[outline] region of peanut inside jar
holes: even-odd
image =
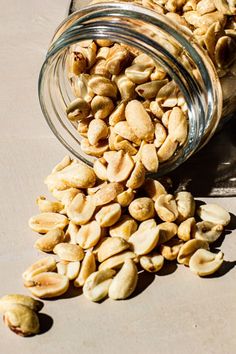
[[[188,120],[187,105],[181,92],[176,84],[157,62],[147,55],[132,47],[105,39],[93,41],[88,41],[72,45],[67,61],[68,74],[75,98],[67,107],[67,117],[77,130],[81,140],[81,148],[84,153],[100,159],[101,164],[108,168],[108,180],[115,180],[113,174],[119,174],[121,169],[128,173],[138,161],[142,164],[142,170],[153,173],[157,172],[160,163],[165,162],[173,156],[178,148],[184,145],[188,136]],[[110,163],[106,161],[106,156],[109,152],[112,157]]]

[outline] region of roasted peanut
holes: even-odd
[[[157,272],[163,267],[164,263],[164,258],[163,256],[159,254],[154,252],[153,254],[142,256],[140,258],[140,264],[143,269],[149,272]]]
[[[141,141],[135,134],[129,125],[126,121],[120,121],[122,122],[118,122],[114,127],[114,132],[120,136],[121,136],[126,139],[134,143],[139,145],[141,142]]]
[[[135,90],[138,94],[140,96],[146,99],[153,99],[157,94],[161,87],[165,85],[168,81],[169,80],[153,80],[153,81],[142,84],[137,86]]]
[[[184,144],[187,138],[188,130],[188,125],[186,116],[183,112],[179,107],[174,107],[171,112],[169,117],[168,126],[168,132],[170,137],[173,142],[177,141],[180,145]]]
[[[14,304],[18,304],[23,305],[27,307],[36,312],[39,312],[43,307],[43,302],[36,300],[29,296],[20,294],[8,294],[10,295],[6,295],[0,298],[0,312],[4,312],[7,310],[8,306],[9,305]]]
[[[124,239],[120,237],[113,237],[109,238],[104,241],[99,248],[98,253],[98,260],[100,263],[114,255],[128,249],[130,247],[129,246],[128,242]]]
[[[168,242],[171,239],[177,234],[178,229],[177,225],[172,222],[164,222],[157,225],[157,226],[159,234],[159,238],[158,245]]]
[[[46,213],[42,213],[38,215],[34,216],[29,219],[29,227],[34,231],[40,233],[47,233],[47,232],[56,228],[63,230],[67,225],[69,221],[66,216],[57,213],[47,212]]]
[[[125,207],[129,206],[132,201],[133,200],[135,195],[134,191],[130,188],[128,188],[128,189],[118,195],[116,199],[117,199],[117,202],[122,206],[120,207]]]
[[[219,269],[223,262],[223,254],[224,253],[220,252],[217,254],[215,254],[205,249],[198,249],[192,256],[190,259],[189,264],[190,270],[196,274],[200,276],[206,276],[214,273]]]
[[[123,152],[128,154],[131,155],[131,156],[136,154],[137,152],[136,148],[134,148],[134,146],[129,141],[124,139],[118,135],[117,135],[114,140],[114,146],[115,150],[119,151],[122,150]]]
[[[54,173],[62,170],[66,167],[70,165],[72,162],[71,158],[69,158],[71,157],[67,155],[53,168],[51,173],[53,174]]]
[[[40,326],[39,324],[39,320],[37,314],[31,309],[27,306],[20,304],[15,304],[11,303],[13,304],[9,304],[4,312],[3,318],[4,322],[9,328],[11,330],[17,334],[23,336],[28,336],[39,333]]]
[[[126,259],[133,259],[136,263],[137,261],[137,257],[135,253],[131,251],[128,251],[126,250],[107,259],[99,265],[99,270],[103,270],[108,268],[111,269],[118,269],[122,266]]]
[[[114,225],[119,219],[121,215],[121,208],[119,204],[117,203],[112,203],[105,206],[103,206],[95,216],[95,218],[102,228],[103,227],[108,227]]]
[[[99,184],[93,187],[89,188],[87,188],[87,194],[91,196],[94,196],[101,188],[105,187],[108,183],[106,181],[101,183],[99,182],[101,181],[98,182]],[[104,159],[103,158],[99,159],[102,160],[104,163]]]
[[[130,53],[125,47],[120,45],[116,43],[110,50],[107,59],[106,67],[111,74],[115,75],[119,75],[119,74],[124,67],[129,63],[132,57]]]
[[[22,276],[25,281],[30,281],[32,277],[33,277],[38,274],[45,272],[47,272],[54,271],[56,268],[56,263],[55,259],[51,256],[49,257],[48,257],[40,259],[27,268],[23,273]]]
[[[135,219],[139,221],[143,221],[151,218],[155,215],[154,204],[152,200],[152,199],[145,197],[141,198],[138,198],[131,202],[129,207],[128,209],[131,216]]]
[[[145,168],[142,162],[141,161],[137,161],[133,170],[128,180],[127,181],[126,185],[128,188],[135,189],[140,188],[143,184],[145,180],[145,175],[146,173]]]
[[[110,227],[109,232],[110,236],[113,237],[121,237],[125,239],[126,240],[128,240],[131,235],[136,231],[137,231],[138,226],[136,221],[131,217],[129,215],[125,215],[120,218],[120,219],[116,224]]]
[[[82,287],[89,276],[96,271],[96,263],[94,254],[89,251],[88,251],[85,256],[83,260],[81,268],[79,272],[79,274],[74,281],[74,286],[77,287]]]
[[[152,71],[152,68],[146,67],[145,65],[139,64],[133,64],[133,65],[125,69],[125,75],[132,81],[136,84],[142,84],[148,81]]]
[[[156,148],[159,148],[164,142],[167,136],[167,133],[165,128],[161,123],[157,122],[155,125],[155,137],[154,144]]]
[[[159,162],[164,162],[170,159],[174,154],[176,150],[178,145],[177,141],[173,141],[169,134],[161,146],[157,151],[157,155],[159,160]]]
[[[60,213],[65,213],[68,206],[72,201],[76,195],[80,192],[80,190],[76,188],[68,188],[68,189],[60,191],[61,190],[55,190],[57,189],[52,190],[52,194],[56,199],[60,200],[63,205],[64,205],[64,209],[60,211],[62,212]]]
[[[50,201],[46,199],[47,198],[43,196],[39,196],[36,200],[36,202],[39,208],[39,211],[42,213],[49,212],[58,213],[62,211],[64,207],[64,206],[61,202],[55,201]]]
[[[222,207],[216,204],[212,204],[208,203],[210,204],[201,205],[198,209],[197,212],[200,217],[203,221],[208,221],[216,224],[220,224],[224,226],[226,226],[230,221],[230,214]]]
[[[139,224],[138,231],[143,231],[154,228],[157,226],[155,219],[150,219],[143,221]]]
[[[52,252],[55,246],[59,243],[63,242],[65,235],[64,237],[64,232],[60,229],[52,229],[43,236],[42,236],[35,242],[34,247],[44,252]]]
[[[166,259],[170,261],[172,261],[176,259],[178,255],[180,250],[184,243],[183,241],[178,239],[179,238],[172,238],[171,240],[165,243],[160,245],[160,252],[162,256]]]
[[[179,239],[186,241],[190,240],[190,238],[194,238],[194,237],[196,230],[196,222],[194,217],[192,217],[185,220],[179,225],[177,234],[178,234]]]
[[[124,102],[121,102],[114,110],[110,116],[109,117],[109,125],[111,126],[115,126],[118,122],[126,120],[125,119],[125,106],[126,106]]]
[[[215,242],[221,235],[223,230],[223,226],[219,224],[215,224],[211,222],[207,221],[204,221],[196,223],[196,227],[195,238],[201,240],[207,241],[209,243]]]
[[[85,100],[81,98],[77,98],[69,104],[66,111],[68,119],[69,119],[72,121],[78,121],[84,119],[88,117],[90,112],[90,106]]]
[[[90,88],[88,85],[89,79],[90,79],[90,75],[81,73],[79,76],[80,77],[73,78],[73,86],[75,96],[79,97],[77,98],[81,98],[84,100],[89,103],[91,101],[95,94],[94,93]]]
[[[193,217],[195,212],[195,202],[193,197],[191,193],[184,191],[180,192],[178,192],[175,196],[178,212],[178,217],[177,221],[180,222],[181,222],[187,219],[188,218]]]
[[[178,263],[189,265],[189,263],[190,259],[195,252],[199,249],[204,249],[209,250],[209,246],[208,242],[201,240],[194,239],[186,242],[181,248],[178,255],[177,259]]]
[[[211,25],[216,22],[224,23],[225,21],[225,16],[221,13],[218,11],[216,11],[202,15],[196,11],[189,11],[184,13],[184,17],[187,22],[191,25],[198,28],[199,27],[205,26],[209,27]]]
[[[86,68],[87,62],[86,64],[86,59],[82,53],[80,52],[73,51],[68,58],[68,71],[73,74],[78,75],[82,73]]]
[[[154,115],[158,118],[161,119],[163,117],[164,113],[163,109],[162,108],[158,102],[156,101],[151,101],[149,107],[149,108],[153,115]]]
[[[84,257],[84,252],[82,248],[78,245],[66,243],[59,243],[54,247],[53,252],[58,255],[60,259],[67,261],[73,262],[77,261],[81,261]]]
[[[101,300],[107,296],[109,288],[111,284],[113,276],[115,275],[115,271],[111,269],[103,269],[105,270],[100,270],[89,275],[89,277],[87,278],[83,287],[83,292],[86,298],[92,301],[96,302]]]
[[[162,184],[158,181],[150,178],[147,178],[144,184],[144,187],[145,191],[151,199],[155,202],[160,195],[162,195],[167,194],[166,190]]]
[[[24,285],[28,288],[33,295],[40,298],[48,298],[57,297],[65,293],[67,290],[69,286],[69,280],[66,276],[58,274],[59,273],[49,272],[44,272],[36,275],[32,277],[29,281],[25,281]]]
[[[64,241],[66,241],[72,244],[76,244],[77,243],[76,241],[77,235],[79,228],[79,226],[74,223],[75,222],[70,221],[67,229],[65,234]],[[63,242],[62,240],[61,242]]]
[[[63,261],[63,260],[57,263],[57,273],[63,275],[68,276],[66,277],[70,280],[74,280],[78,275],[80,268],[80,262],[78,261],[68,262],[70,261]]]
[[[131,259],[127,259],[120,270],[115,276],[112,281],[110,287],[109,286],[108,296],[114,300],[125,299],[131,295],[135,289],[137,284],[138,277],[138,273],[137,268],[135,264]]]
[[[132,234],[129,239],[129,242],[132,246],[134,253],[138,255],[145,255],[152,251],[156,246],[158,242],[159,238],[159,231],[157,227],[154,227],[154,228],[142,230],[139,230]]]
[[[158,66],[156,62],[155,64],[155,67],[153,72],[151,73],[150,78],[152,81],[159,80],[164,80],[166,78],[167,74],[163,68],[159,65]]]
[[[136,97],[135,88],[135,83],[129,79],[126,75],[122,74],[117,76],[113,79],[117,86],[122,100],[126,101],[129,100],[133,99]]]
[[[98,178],[105,181],[107,180],[107,169],[106,162],[104,165],[103,160],[104,159],[96,159],[93,166],[94,170],[95,173]]]
[[[92,145],[96,145],[101,139],[105,139],[107,137],[108,133],[108,128],[106,124],[103,120],[99,119],[93,119],[89,125],[88,130],[88,135],[87,133],[89,143]]]
[[[159,163],[155,146],[154,144],[144,144],[141,150],[141,160],[143,164],[147,171],[155,173],[158,169]]]
[[[167,128],[168,128],[169,118],[172,111],[173,110],[169,110],[167,111],[162,115],[161,120],[163,125]]]
[[[113,41],[106,39],[97,39],[96,42],[100,47],[110,47],[113,43]]]
[[[95,119],[104,119],[108,117],[111,113],[113,111],[114,107],[113,101],[108,97],[96,95],[91,102],[91,109]]]
[[[131,128],[134,132],[137,137],[143,140],[148,141],[153,139],[155,129],[150,117],[143,106],[140,102],[136,100],[131,100],[127,105],[125,109],[125,116],[128,123]]]
[[[59,171],[48,176],[45,180],[45,184],[48,186],[49,190],[55,190],[53,189],[63,190],[71,187],[76,188],[84,188],[93,187],[96,181],[96,176],[93,169],[77,161],[74,162],[74,163]]]
[[[75,197],[70,204],[67,209],[67,213],[70,219],[76,224],[82,225],[87,223],[92,217],[96,207],[94,203],[93,198],[90,196],[86,196],[82,193],[78,193]]]
[[[178,211],[176,202],[174,198],[171,194],[162,194],[156,199],[155,204],[155,209],[157,213],[161,220],[168,222],[172,222],[176,220],[178,216]]]
[[[109,203],[115,200],[118,195],[119,194],[123,192],[123,188],[122,184],[114,182],[113,183],[109,183],[104,186],[95,193],[93,197],[94,202],[96,206],[101,206]]]
[[[115,84],[107,78],[98,75],[94,75],[89,79],[88,84],[89,87],[96,95],[108,97],[112,97],[112,98],[116,97],[117,93],[117,89]]]
[[[106,140],[101,141],[95,146],[91,144],[90,143],[88,139],[84,138],[81,142],[80,147],[81,145],[81,150],[88,155],[94,156],[97,157],[101,157],[104,153],[104,152],[108,150],[108,144]]]
[[[94,247],[98,242],[99,241],[102,234],[101,228],[97,221],[94,220],[86,224],[82,225],[78,232],[76,236],[76,241],[83,249],[87,249],[91,247]]]
[[[111,77],[111,75],[109,71],[107,70],[106,65],[106,60],[104,58],[100,59],[99,60],[97,55],[97,60],[90,70],[89,73],[91,76],[96,75],[97,75],[108,78],[109,80]],[[101,56],[101,53],[100,54]]]
[[[134,166],[134,163],[132,159],[128,154],[123,152],[124,151],[117,151],[113,156],[112,161],[108,162],[107,173],[108,180],[111,182],[121,182],[127,179],[129,176]]]

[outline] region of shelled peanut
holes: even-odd
[[[43,303],[28,296],[19,294],[11,294],[3,296],[0,300],[0,312],[3,313],[3,318],[4,322],[8,328],[17,334],[23,336],[28,336],[33,335],[39,333],[40,327],[39,319],[37,313],[43,308]]]
[[[68,118],[76,128],[81,137],[81,148],[84,153],[99,158],[105,158],[106,152],[121,151],[131,156],[136,160],[142,161],[145,171],[152,172],[157,172],[160,163],[165,162],[173,156],[178,148],[185,144],[188,134],[188,120],[186,103],[176,84],[152,58],[145,54],[135,51],[130,47],[104,40],[89,41],[71,46],[68,61],[68,73],[74,93],[77,98],[68,104],[67,111]]]
[[[45,180],[49,190],[57,200],[51,201],[42,196],[36,200],[41,213],[31,218],[28,223],[32,230],[41,234],[34,246],[41,251],[55,254],[56,258],[52,255],[40,259],[26,269],[23,275],[24,284],[35,297],[48,298],[60,296],[68,290],[71,281],[75,287],[82,287],[84,295],[92,301],[99,301],[108,296],[114,300],[125,299],[133,293],[137,284],[139,271],[156,272],[160,271],[167,261],[176,261],[189,267],[191,271],[201,276],[212,274],[223,264],[223,253],[212,253],[209,248],[219,238],[230,219],[229,213],[220,206],[213,204],[202,205],[196,209],[195,200],[188,191],[179,191],[172,196],[160,181],[144,177],[144,169],[141,161],[134,162],[130,156],[122,151],[105,153],[106,163],[101,162],[103,174],[107,176],[105,182],[97,177],[102,174],[76,160],[65,157]],[[47,208],[48,212],[43,208],[40,199]],[[55,205],[61,205],[57,210],[53,209]]]

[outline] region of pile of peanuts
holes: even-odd
[[[66,156],[45,180],[48,189],[57,200],[52,202],[42,195],[36,200],[41,213],[29,219],[29,226],[34,231],[44,235],[35,242],[35,247],[41,251],[56,254],[59,258],[58,262],[51,256],[38,261],[27,269],[23,274],[24,284],[36,297],[45,298],[59,296],[67,290],[71,279],[75,287],[82,287],[86,297],[93,301],[99,301],[108,296],[114,299],[124,299],[130,296],[136,287],[138,274],[137,265],[149,272],[156,272],[162,268],[165,260],[172,261],[187,265],[195,273],[201,276],[212,274],[219,268],[223,261],[223,253],[214,254],[209,251],[209,245],[217,240],[230,220],[230,214],[222,208],[214,204],[202,205],[195,213],[195,202],[193,197],[188,191],[181,191],[172,196],[159,181],[144,177],[139,168],[127,165],[127,161],[119,161],[117,165],[114,157],[108,164],[108,179],[104,182],[96,175],[96,170]],[[121,151],[115,153],[119,156],[128,157]]]
[[[230,214],[223,208],[215,204],[200,205],[197,209],[192,195],[184,190],[171,195],[160,181],[144,177],[137,166],[129,166],[129,156],[122,152],[115,152],[119,157],[123,156],[124,160],[117,165],[114,158],[108,162],[109,173],[105,182],[98,177],[95,170],[67,156],[55,167],[44,181],[55,200],[50,200],[43,196],[36,198],[40,213],[30,218],[29,227],[40,235],[35,244],[35,248],[50,255],[39,259],[23,272],[23,284],[37,298],[52,298],[60,296],[68,290],[70,283],[81,288],[86,298],[96,302],[108,297],[114,300],[127,299],[135,290],[140,272],[158,272],[169,261],[176,261],[182,265],[188,266],[191,271],[200,276],[207,276],[217,271],[223,262],[223,253],[212,253],[209,248],[221,235],[226,225],[230,222]],[[42,307],[41,303],[27,296],[13,294],[0,298],[0,311],[4,313],[4,320],[7,326],[18,334],[25,336],[39,332],[39,324],[37,313]]]
[[[45,181],[49,190],[56,200],[52,201],[43,196],[38,197],[36,201],[41,213],[29,219],[29,227],[41,235],[34,244],[39,251],[56,254],[57,259],[51,255],[40,259],[26,269],[23,274],[24,285],[38,298],[53,298],[64,294],[68,289],[71,281],[75,287],[81,287],[86,298],[92,301],[100,301],[109,296],[112,300],[126,299],[135,291],[139,271],[158,272],[166,261],[176,261],[189,267],[191,271],[200,276],[204,276],[215,273],[223,263],[223,252],[217,254],[210,252],[210,245],[219,238],[224,228],[230,221],[230,214],[220,206],[213,204],[201,205],[196,211],[194,197],[188,192],[184,191],[171,195],[159,181],[148,178],[140,171],[139,165],[129,167],[130,156],[122,152],[116,152],[119,158],[118,165],[115,158],[108,162],[109,173],[105,182],[100,179],[95,170],[67,156],[55,167]],[[4,315],[4,322],[15,333],[26,336],[38,333],[40,328],[37,313],[42,307],[42,303],[28,296],[16,294],[12,294],[0,298],[0,310]]]

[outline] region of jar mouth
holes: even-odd
[[[220,84],[213,64],[208,56],[194,41],[192,37],[184,30],[177,29],[174,23],[165,16],[139,6],[128,3],[117,3],[103,3],[89,6],[72,14],[58,28],[48,52],[39,76],[39,99],[43,113],[51,129],[64,146],[85,163],[92,165],[95,159],[83,153],[79,147],[80,143],[79,135],[66,116],[66,109],[70,101],[75,98],[72,92],[65,68],[66,58],[68,54],[68,48],[73,44],[86,40],[108,38],[115,42],[121,42],[138,49],[152,57],[155,61],[161,65],[171,78],[175,81],[183,95],[188,106],[189,134],[187,143],[177,151],[173,157],[160,165],[157,175],[163,175],[179,166],[198,149],[200,145],[205,144],[213,134],[220,118],[222,106],[222,96]],[[161,34],[169,35],[172,42],[179,47],[193,65],[192,71],[196,70],[199,80],[197,80],[193,73],[181,63],[180,58],[176,57],[162,44],[154,37]],[[145,26],[149,29],[148,36],[141,31]],[[109,5],[109,12],[106,10]]]

